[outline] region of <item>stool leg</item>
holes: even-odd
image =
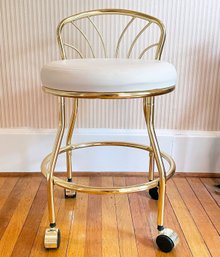
[[[154,178],[154,154],[155,153],[151,152],[149,154],[149,174],[148,178],[149,176],[149,181],[152,181]],[[152,108],[150,118],[149,116],[150,120],[150,121],[154,127],[154,108]],[[152,145],[150,141],[150,145],[152,149]]]
[[[148,178],[149,176],[149,181],[155,180],[154,179],[154,165],[155,163],[154,154],[155,153],[151,152],[149,154],[149,173]],[[158,195],[158,187],[154,187],[149,190],[149,195],[150,195],[152,199],[157,200],[158,200],[159,196]],[[152,126],[154,126],[154,108],[152,108],[150,117],[149,117],[150,119],[150,123],[151,121]],[[152,144],[150,143],[151,148],[152,148]]]
[[[47,185],[48,191],[47,189],[48,197],[48,206],[49,216],[50,228],[46,230],[45,234],[44,243],[45,247],[48,248],[57,248],[59,247],[60,239],[60,233],[59,229],[56,228],[55,216],[54,199],[54,189],[53,176],[58,156],[59,151],[61,144],[65,128],[65,100],[62,96],[59,99],[59,124],[57,134],[55,141],[51,160],[49,169],[49,173],[47,177]]]
[[[154,111],[154,97],[150,97],[148,98],[144,98],[144,111],[147,127],[151,145],[154,155],[158,170],[159,174],[159,188],[158,211],[157,224],[158,226],[159,234],[156,239],[157,246],[158,246],[161,251],[166,252],[170,252],[178,243],[179,239],[177,233],[171,229],[167,228],[164,228],[164,217],[165,197],[166,179],[165,170],[163,162],[160,151],[159,144],[158,144],[153,122],[152,115]]]
[[[70,120],[69,128],[68,130],[66,142],[66,146],[67,146],[71,145],[72,137],[76,121],[78,109],[78,98],[74,99],[73,106],[72,114]],[[67,180],[68,182],[72,182],[72,152],[71,150],[66,152],[67,173]],[[72,198],[76,197],[76,192],[68,189],[64,189],[64,194],[65,198]]]
[[[154,155],[151,151],[149,154],[149,173],[148,178],[149,176],[149,181],[152,181],[154,178]],[[150,146],[152,147],[151,143]]]
[[[150,140],[151,146],[153,150],[154,156],[157,166],[159,174],[160,180],[159,185],[159,189],[158,210],[158,219],[157,217],[158,230],[163,230],[164,218],[164,214],[165,194],[165,189],[166,183],[165,170],[162,158],[160,152],[160,150],[155,131],[152,117],[154,110],[154,100],[153,96],[148,98],[144,98],[144,111],[146,123]]]

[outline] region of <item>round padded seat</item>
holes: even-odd
[[[176,71],[173,65],[163,61],[151,60],[129,59],[69,59],[65,60],[55,61],[45,65],[41,71],[41,79],[44,86],[48,88],[65,91],[84,92],[133,92],[144,91],[167,88],[174,86],[176,82]]]

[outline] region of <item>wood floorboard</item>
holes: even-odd
[[[90,194],[88,197],[87,221],[86,231],[86,235],[85,250],[84,257],[90,256],[93,257],[101,257],[102,255],[102,202],[102,196],[100,195],[96,195]],[[90,177],[90,186],[101,186],[101,177]]]
[[[214,200],[215,200],[219,207],[220,207],[220,197],[219,195],[215,193],[215,185],[219,185],[220,183],[220,179],[206,178],[201,178],[202,183],[203,183],[211,195]]]
[[[69,239],[71,228],[73,223],[74,215],[74,210],[76,202],[76,198],[69,198],[65,199],[64,194],[64,190],[63,188],[59,188],[60,192],[59,194],[60,200],[59,209],[57,210],[56,221],[59,226],[60,231],[62,231],[62,244],[60,244],[59,251],[48,251],[48,256],[51,257],[62,257],[66,255],[67,249],[69,243]]]
[[[220,209],[213,198],[208,191],[203,185],[203,184],[200,179],[196,178],[189,178],[187,179],[193,190],[195,194],[198,198],[205,210],[208,215],[211,222],[218,232],[219,235],[220,233]]]
[[[176,248],[171,252],[168,256],[184,257],[188,257],[192,256],[191,252],[185,238],[182,230],[168,198],[167,196],[166,200],[165,211],[165,217],[164,224],[165,222],[165,227],[170,228],[177,232],[178,235],[180,239],[180,241]],[[154,246],[156,253],[156,257],[166,256],[168,255],[167,254],[160,251],[158,249],[155,242],[155,238],[156,238],[158,234],[156,222],[157,222],[157,201],[151,199],[148,193],[142,192],[138,194],[142,196],[141,198],[143,206],[143,211],[144,209],[146,213],[146,217],[148,220],[148,225],[151,232],[151,237],[154,241]],[[137,180],[138,183],[143,183],[144,181],[139,178]],[[140,255],[144,257],[146,255]]]
[[[69,242],[66,256],[77,257],[84,257],[85,252],[86,240],[87,219],[88,202],[88,198],[89,198],[88,194],[81,193],[77,193],[76,204],[75,203],[74,214],[74,218],[69,238]],[[78,178],[78,183],[80,183],[84,185],[89,185],[89,179],[88,177],[84,177],[82,178]]]
[[[13,251],[11,255],[11,256],[16,257],[18,256],[27,257],[29,256],[40,224],[42,217],[44,211],[46,206],[47,201],[46,194],[46,182],[44,179],[41,183],[41,184],[35,197],[27,217],[25,221],[22,229],[17,240]]]
[[[0,209],[2,209],[2,207],[8,198],[8,197],[11,192],[16,184],[18,180],[18,177],[9,178],[7,177],[5,178],[3,178],[2,183],[0,189]],[[9,198],[10,200],[11,198],[11,197]]]
[[[43,244],[45,229],[49,227],[48,214],[48,210],[47,205],[46,207],[42,216],[41,215],[41,220],[36,237],[31,250],[30,256],[33,257],[41,257],[48,256],[49,254],[58,252],[59,255],[60,253],[60,247],[57,251],[51,250],[45,250]],[[61,188],[55,187],[55,193],[54,191],[55,201],[55,209],[56,217],[61,206],[61,202],[63,199],[63,189]],[[47,200],[47,194],[45,191],[45,196],[44,196]],[[65,254],[62,255],[65,256]],[[61,225],[60,223],[59,226]]]
[[[3,257],[11,256],[15,245],[17,240],[20,233],[30,210],[31,206],[36,194],[40,184],[42,178],[32,179],[33,178],[28,178],[23,181],[23,179],[18,181],[18,183],[19,187],[13,192],[13,196],[17,201],[18,199],[14,193],[18,192],[19,196],[19,200],[14,209],[6,228],[4,226],[4,233],[0,241],[0,256],[5,256]],[[21,183],[21,182],[25,182],[26,183]],[[22,184],[23,184],[23,188],[22,189]]]
[[[127,194],[123,194],[121,195],[115,195],[116,203],[116,211],[118,227],[119,238],[119,242],[120,256],[123,257],[137,257],[138,253],[136,241],[134,232],[134,228],[130,211],[130,208]],[[125,178],[123,177],[115,177],[114,180],[114,186],[125,186]]]
[[[128,197],[130,206],[130,210],[133,224],[138,253],[139,256],[146,256],[151,257],[155,256],[156,251],[155,250],[154,244],[151,233],[150,229],[150,225],[147,218],[148,212],[147,214],[146,206],[143,205],[142,200],[143,196],[144,198],[148,197],[146,192],[142,192],[140,193],[129,194]],[[134,177],[126,178],[126,183],[127,185],[136,184],[138,183],[136,178]],[[148,204],[148,200],[146,198],[146,204]],[[142,178],[140,183],[144,182]]]
[[[102,198],[102,256],[105,257],[109,257],[109,253],[111,253],[111,257],[120,257],[119,240],[119,236],[118,229],[116,212],[115,197],[114,195],[103,195]],[[111,177],[102,177],[102,186],[105,187],[113,187],[113,178]]]
[[[6,177],[0,177],[0,188],[1,190],[2,186],[7,179]]]
[[[28,184],[28,183],[30,180],[30,178],[22,179],[20,178],[17,182],[13,189],[5,200],[4,204],[1,209],[0,216],[0,239],[1,239],[4,233],[16,208],[19,202],[22,197],[22,195],[24,192],[24,190]],[[7,184],[4,186],[7,187]]]
[[[181,227],[183,231],[185,237],[188,243],[191,250],[193,256],[202,256],[204,257],[211,256],[207,247],[205,244],[201,234],[200,233],[191,215],[180,194],[179,193],[177,188],[172,180],[170,180],[167,185],[167,194],[171,204],[172,208],[173,208]]]
[[[173,209],[169,199],[167,195],[166,199],[165,214],[165,227],[169,228],[173,230],[178,233],[179,238],[179,242],[177,246],[172,252],[172,254],[176,257],[188,257],[192,256],[192,253],[186,240],[177,217]]]
[[[219,243],[219,236],[217,231],[213,225],[203,206],[197,197],[197,193],[195,195],[190,185],[192,185],[196,192],[195,183],[193,183],[193,182],[189,184],[187,180],[184,178],[175,178],[173,179],[178,190],[194,221],[203,238],[204,241],[213,257],[219,257],[220,255],[220,248],[218,247]],[[199,183],[201,187],[204,187],[203,184]],[[199,182],[201,181],[198,178]],[[220,218],[220,214],[219,212],[219,216]],[[202,199],[204,196],[203,194]]]
[[[170,253],[163,253],[156,247],[155,238],[158,234],[156,221],[157,217],[157,201],[150,198],[148,192],[141,192],[132,194],[114,195],[90,195],[78,192],[76,199],[65,199],[63,189],[55,186],[55,209],[57,226],[61,231],[61,244],[58,250],[45,250],[43,245],[44,233],[49,224],[48,217],[46,180],[41,177],[0,177],[0,257],[50,257],[67,257],[144,257],[204,257],[209,256],[216,257],[220,256],[220,238],[219,234],[220,226],[220,215],[219,200],[220,196],[215,194],[213,184],[219,183],[219,179],[185,177],[177,177],[168,181],[165,211],[165,226],[174,230],[178,233],[180,241],[176,248]],[[123,177],[117,176],[108,176],[75,177],[76,182],[85,185],[92,185],[109,187],[130,185],[144,182],[146,177],[127,176]]]

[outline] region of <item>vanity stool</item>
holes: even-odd
[[[170,63],[160,60],[165,40],[165,29],[161,21],[154,17],[139,12],[121,9],[103,9],[84,12],[70,16],[61,21],[57,29],[57,37],[61,55],[61,59],[47,64],[41,69],[41,78],[44,92],[51,94],[59,99],[59,125],[52,153],[46,156],[41,165],[41,170],[47,181],[48,194],[49,226],[45,233],[44,244],[46,248],[58,248],[60,243],[60,231],[56,225],[54,199],[54,185],[64,188],[65,198],[76,197],[77,192],[97,194],[122,194],[143,191],[149,191],[151,198],[158,201],[158,214],[157,221],[158,235],[155,241],[162,252],[170,252],[178,242],[178,236],[173,230],[164,227],[164,213],[166,181],[175,174],[175,161],[167,154],[160,151],[154,127],[154,101],[157,96],[169,93],[174,90],[176,82],[176,70]],[[136,98],[143,98],[143,110],[150,142],[150,146],[127,142],[91,142],[79,144],[72,144],[71,140],[77,115],[78,105],[78,99],[124,99],[132,99]],[[120,187],[92,187],[75,183],[72,179],[72,151],[88,147],[101,147],[104,146],[115,146],[136,148],[149,152],[149,177],[146,183]],[[113,37],[109,22],[105,23],[101,19],[106,17],[109,21],[113,16],[119,18],[119,22],[114,24],[118,37],[113,51],[108,54],[109,41],[105,42],[107,32],[111,32],[110,40]],[[65,180],[53,175],[58,157],[62,152],[66,154],[67,179]],[[65,104],[66,98],[72,99],[73,107],[72,114],[69,122],[66,143],[62,148],[61,144],[66,126],[65,115]],[[80,35],[73,37],[63,29],[74,29]],[[98,56],[96,56],[93,46],[95,33],[99,42],[97,42]],[[143,47],[138,54],[136,48],[139,39]],[[75,56],[67,59],[67,53],[74,52]],[[159,176],[155,178],[154,171],[155,163]],[[148,52],[153,53],[149,60],[145,58]],[[128,49],[121,47],[124,42],[129,45]],[[164,160],[168,163],[168,167],[165,171]],[[102,30],[105,24],[109,24],[105,31]],[[148,38],[144,33],[153,33]],[[94,32],[87,35],[89,28]],[[157,29],[157,34],[152,28]],[[124,27],[120,30],[120,24]],[[125,18],[126,23],[121,20]],[[130,40],[133,34],[134,39]],[[147,41],[143,45],[143,40]],[[128,39],[125,41],[126,35]]]

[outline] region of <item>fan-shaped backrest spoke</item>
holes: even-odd
[[[94,28],[98,35],[101,41],[102,46],[103,46],[104,53],[105,59],[107,57],[107,53],[104,41],[102,36],[100,32],[95,24],[91,19],[90,17],[87,17],[90,22]]]
[[[154,44],[153,44],[145,48],[138,57],[140,60],[142,58],[147,51],[154,47],[158,46],[159,44],[160,43],[156,43]]]
[[[71,23],[80,33],[84,38],[88,44],[91,51],[93,57],[95,57],[95,55],[92,47],[90,42],[88,38],[82,30],[76,25],[75,25],[73,21]]]
[[[63,43],[63,45],[68,47],[74,50],[78,53],[81,58],[84,58],[83,55],[79,50],[80,49],[78,49],[74,46],[70,44],[66,43]]]
[[[134,39],[129,49],[127,56],[129,58],[133,49],[135,44],[139,38],[143,33],[152,23],[153,22],[149,22],[146,26],[145,25],[143,29],[141,29],[141,30]]]
[[[134,16],[128,23],[123,30],[118,40],[118,42],[116,48],[115,56],[117,59],[119,52],[119,50],[122,39],[129,27],[133,22],[135,20]]]

